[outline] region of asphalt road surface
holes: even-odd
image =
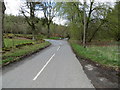
[[[23,60],[13,64],[11,64],[3,69],[2,74],[3,74],[2,81],[2,87],[5,88],[94,88],[94,86],[92,85],[90,80],[89,80],[84,72],[82,67],[77,58],[76,58],[74,53],[73,53],[71,48],[67,41],[63,40],[47,40],[49,41],[53,44],[49,47]]]

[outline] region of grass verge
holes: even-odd
[[[96,45],[92,46],[93,45],[86,47],[88,48],[85,48],[82,46],[78,44],[74,43],[70,43],[74,51],[78,56],[82,58],[91,60],[101,65],[107,66],[108,67],[112,67],[117,69],[120,68],[120,66],[118,58],[118,54],[117,49],[118,51],[118,46],[101,46],[103,47],[99,46],[94,46]]]
[[[26,40],[20,39],[13,39],[5,38],[4,41],[6,49],[7,48],[21,44],[26,43],[33,43],[35,41],[31,40],[28,40],[24,39]]]
[[[10,63],[18,60],[26,56],[31,54],[44,48],[50,45],[50,43],[46,41],[46,42],[34,44],[35,45],[25,46],[20,48],[16,48],[12,51],[8,52],[4,54],[3,53],[2,62],[1,60],[0,64],[2,64],[2,66],[6,65]]]
[[[21,38],[32,39],[33,37],[33,35],[31,34],[15,34],[7,33],[5,34],[4,32],[4,38],[13,38],[17,37]],[[41,34],[37,34],[39,35],[35,35],[35,39],[39,40],[40,39],[46,38],[47,37]]]

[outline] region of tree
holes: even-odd
[[[89,23],[87,22],[86,24],[86,13],[85,9],[86,5],[86,1],[84,0],[84,29],[83,40],[84,49],[86,46],[86,30],[87,32],[86,28],[87,30],[86,25],[89,26],[87,24]],[[90,16],[90,12],[89,11],[89,16],[88,20],[89,20]],[[92,6],[92,5],[91,4],[91,6]],[[91,8],[90,7],[90,9],[91,9]]]
[[[19,14],[19,16],[9,15],[6,14],[4,20],[4,28],[3,32],[6,33],[22,34],[32,34],[32,32],[31,28],[28,24],[24,16],[20,16]],[[43,29],[41,28],[45,26],[42,26],[42,20],[40,19],[38,23],[34,25],[36,25],[35,28],[36,26],[35,30],[35,34],[38,32],[40,32],[40,29]]]
[[[119,22],[119,13],[120,5],[120,1],[118,1],[117,3],[116,1],[114,8],[108,12],[106,19],[108,20],[108,29],[110,30],[108,30],[110,34],[116,41],[120,41],[120,35]]]
[[[4,41],[3,36],[4,24],[4,13],[6,9],[4,2],[1,2],[0,0],[0,5],[1,11],[0,9],[2,19],[1,22],[2,20],[1,24],[2,22],[1,26],[2,30],[1,28],[2,32],[1,34],[2,38],[1,36],[2,40],[2,48],[4,48]],[[2,7],[2,8],[1,9],[1,7]]]
[[[26,6],[28,7],[22,8],[21,6],[21,11],[25,18],[25,19],[30,27],[31,27],[32,32],[33,36],[33,40],[35,40],[35,28],[36,30],[35,24],[38,23],[38,18],[36,18],[35,14],[37,2],[26,2]],[[26,14],[26,13],[30,15],[28,17]],[[29,9],[29,11],[25,10],[28,9]]]
[[[71,37],[76,37],[78,33],[76,33],[75,35],[76,30],[77,28],[77,32],[79,32],[79,36],[82,38],[76,38],[77,40],[81,40],[83,42],[84,40],[84,43],[89,42],[87,41],[91,42],[91,41],[95,36],[102,26],[107,22],[106,17],[107,13],[109,9],[109,6],[107,4],[101,3],[97,3],[93,1],[95,0],[90,0],[90,3],[86,2],[85,5],[80,2],[74,2],[64,3],[66,2],[61,3],[57,3],[57,4],[56,8],[57,7],[59,12],[61,16],[67,18],[68,21],[69,19],[69,25],[67,26],[73,27],[70,30]],[[85,27],[84,30],[86,32],[83,32],[83,27]],[[85,21],[87,22],[84,22],[84,16],[86,20]],[[97,26],[94,22],[98,23]],[[85,36],[84,38],[82,37]],[[85,6],[85,10],[84,8]]]
[[[83,34],[83,24],[84,24],[83,20],[83,16],[84,12],[83,14],[83,9],[78,7],[83,4],[80,2],[60,2],[62,3],[57,3],[56,5],[57,11],[58,11],[60,16],[63,18],[67,19],[69,22],[68,26],[69,28],[69,34],[72,40],[73,39],[78,39],[83,38],[80,36],[84,36],[79,34]]]
[[[48,31],[47,30],[48,33],[48,39],[50,36],[50,25],[52,22],[52,21],[56,14],[55,7],[55,3],[51,1],[47,2],[45,2],[39,3],[40,10],[43,11],[45,20],[44,19],[44,23],[47,25]]]

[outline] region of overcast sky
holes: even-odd
[[[5,13],[7,14],[18,15],[19,13],[20,7],[23,3],[24,0],[3,0],[5,1],[6,9]],[[67,21],[62,19],[56,18],[54,18],[54,22],[56,22],[58,24],[63,24]],[[113,3],[117,0],[94,0],[97,2],[109,2]],[[43,15],[43,13],[41,13],[37,16],[42,17]],[[83,0],[79,0],[82,2],[83,2]],[[90,0],[85,0],[88,1]],[[61,0],[59,0],[59,1],[60,1]]]

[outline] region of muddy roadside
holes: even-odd
[[[120,80],[119,82],[120,78],[119,74],[120,72],[110,68],[103,67],[100,65],[90,60],[81,58],[82,57],[77,56],[78,59],[83,67],[83,69],[86,74],[91,81],[95,88],[100,88],[98,89],[102,88],[100,89],[105,88],[113,88],[113,90],[116,88],[117,89],[119,89],[120,87]]]

